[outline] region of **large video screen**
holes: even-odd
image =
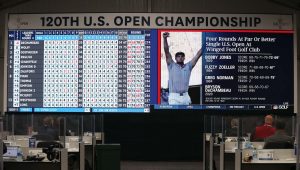
[[[159,86],[158,91],[158,103],[154,108],[163,109],[220,109],[261,110],[284,109],[293,109],[294,99],[293,90],[294,92],[294,66],[293,62],[294,58],[293,31],[256,31],[240,30],[236,31],[232,30],[161,30],[159,33],[161,40],[159,45],[160,51],[158,58],[160,67],[159,72],[160,77],[158,81]]]
[[[150,112],[150,108],[159,109],[190,109],[207,110],[211,109],[226,110],[285,110],[295,112],[296,94],[296,87],[295,40],[293,19],[292,15],[240,14],[176,14],[136,13],[72,13],[68,14],[9,14],[8,23],[5,63],[6,61],[4,88],[4,112],[136,112],[141,113]]]
[[[9,30],[8,35],[8,88],[7,103],[8,111],[13,112],[149,112],[150,102],[150,45],[151,31],[147,30]]]

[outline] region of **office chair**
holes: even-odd
[[[36,134],[38,135],[33,135],[32,137],[37,139],[35,140],[48,141],[53,141],[54,140],[53,137],[49,136],[51,135],[43,134]]]
[[[40,141],[37,143],[37,147],[40,148],[49,148],[51,145],[55,147],[53,148],[63,148],[63,145],[61,143],[54,141]]]
[[[61,143],[54,141],[40,141],[37,143],[37,147],[40,148],[50,148],[52,146],[55,148],[63,148],[63,145]],[[76,155],[74,154],[68,154],[68,170],[74,170],[78,169],[79,166],[77,160],[78,162],[78,159]],[[51,159],[55,157],[56,156],[50,155],[51,157]],[[47,156],[48,160],[49,159],[48,157],[48,153]]]
[[[255,142],[264,142],[266,140],[263,138],[257,138],[251,141]]]

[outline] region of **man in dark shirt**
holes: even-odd
[[[264,149],[291,149],[295,146],[293,146],[294,142],[294,139],[286,134],[285,129],[285,122],[281,120],[277,120],[275,126],[276,130],[275,134],[267,138],[264,147]]]
[[[43,124],[38,130],[38,135],[36,135],[38,141],[39,140],[58,140],[58,134],[57,130],[53,127],[53,118],[49,116],[48,116],[43,119]]]
[[[239,120],[237,119],[232,119],[231,122],[231,127],[230,128],[226,130],[226,136],[237,136],[238,132],[238,130]]]

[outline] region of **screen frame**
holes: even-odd
[[[298,113],[298,104],[300,104],[298,100],[298,76],[299,74],[297,73],[298,69],[297,58],[298,51],[297,42],[297,26],[296,24],[297,22],[295,13],[291,14],[264,14],[252,13],[248,14],[244,13],[236,13],[232,15],[239,15],[243,14],[250,15],[288,15],[292,17],[292,23],[294,46],[294,77],[294,104],[293,102],[294,108],[294,113]],[[3,102],[2,113],[16,113],[14,112],[7,112],[7,75],[8,45],[8,33],[9,27],[8,29],[9,19],[10,15],[13,15],[17,13],[7,13],[5,19],[5,30],[4,37],[5,35],[4,42],[4,64],[3,62],[4,67],[3,74],[4,72],[3,91]],[[221,13],[150,13],[153,14],[163,14],[161,15],[168,14],[195,14],[199,15],[203,14],[207,14],[211,15],[216,14],[223,14]],[[38,15],[49,14],[92,14],[90,13],[33,13]],[[156,28],[149,27],[145,29],[154,29],[158,30],[160,29]],[[127,13],[130,14],[148,14],[146,13]],[[111,14],[109,13],[91,13],[94,14]],[[31,14],[29,13],[18,13],[18,15],[27,14]],[[244,110],[240,110],[237,112],[244,112]],[[170,28],[160,28],[164,30]],[[228,110],[231,112],[236,112],[233,110]],[[214,111],[212,108],[209,112]],[[271,112],[277,112],[272,110],[271,110]],[[221,110],[215,110],[218,112]],[[123,14],[128,14],[126,13],[120,13]],[[110,13],[113,14],[115,13]],[[125,29],[127,28],[122,28]],[[186,28],[189,29],[191,28]]]

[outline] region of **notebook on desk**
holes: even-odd
[[[16,160],[18,155],[19,147],[17,146],[7,146],[7,151],[4,155],[3,153],[3,160]]]

